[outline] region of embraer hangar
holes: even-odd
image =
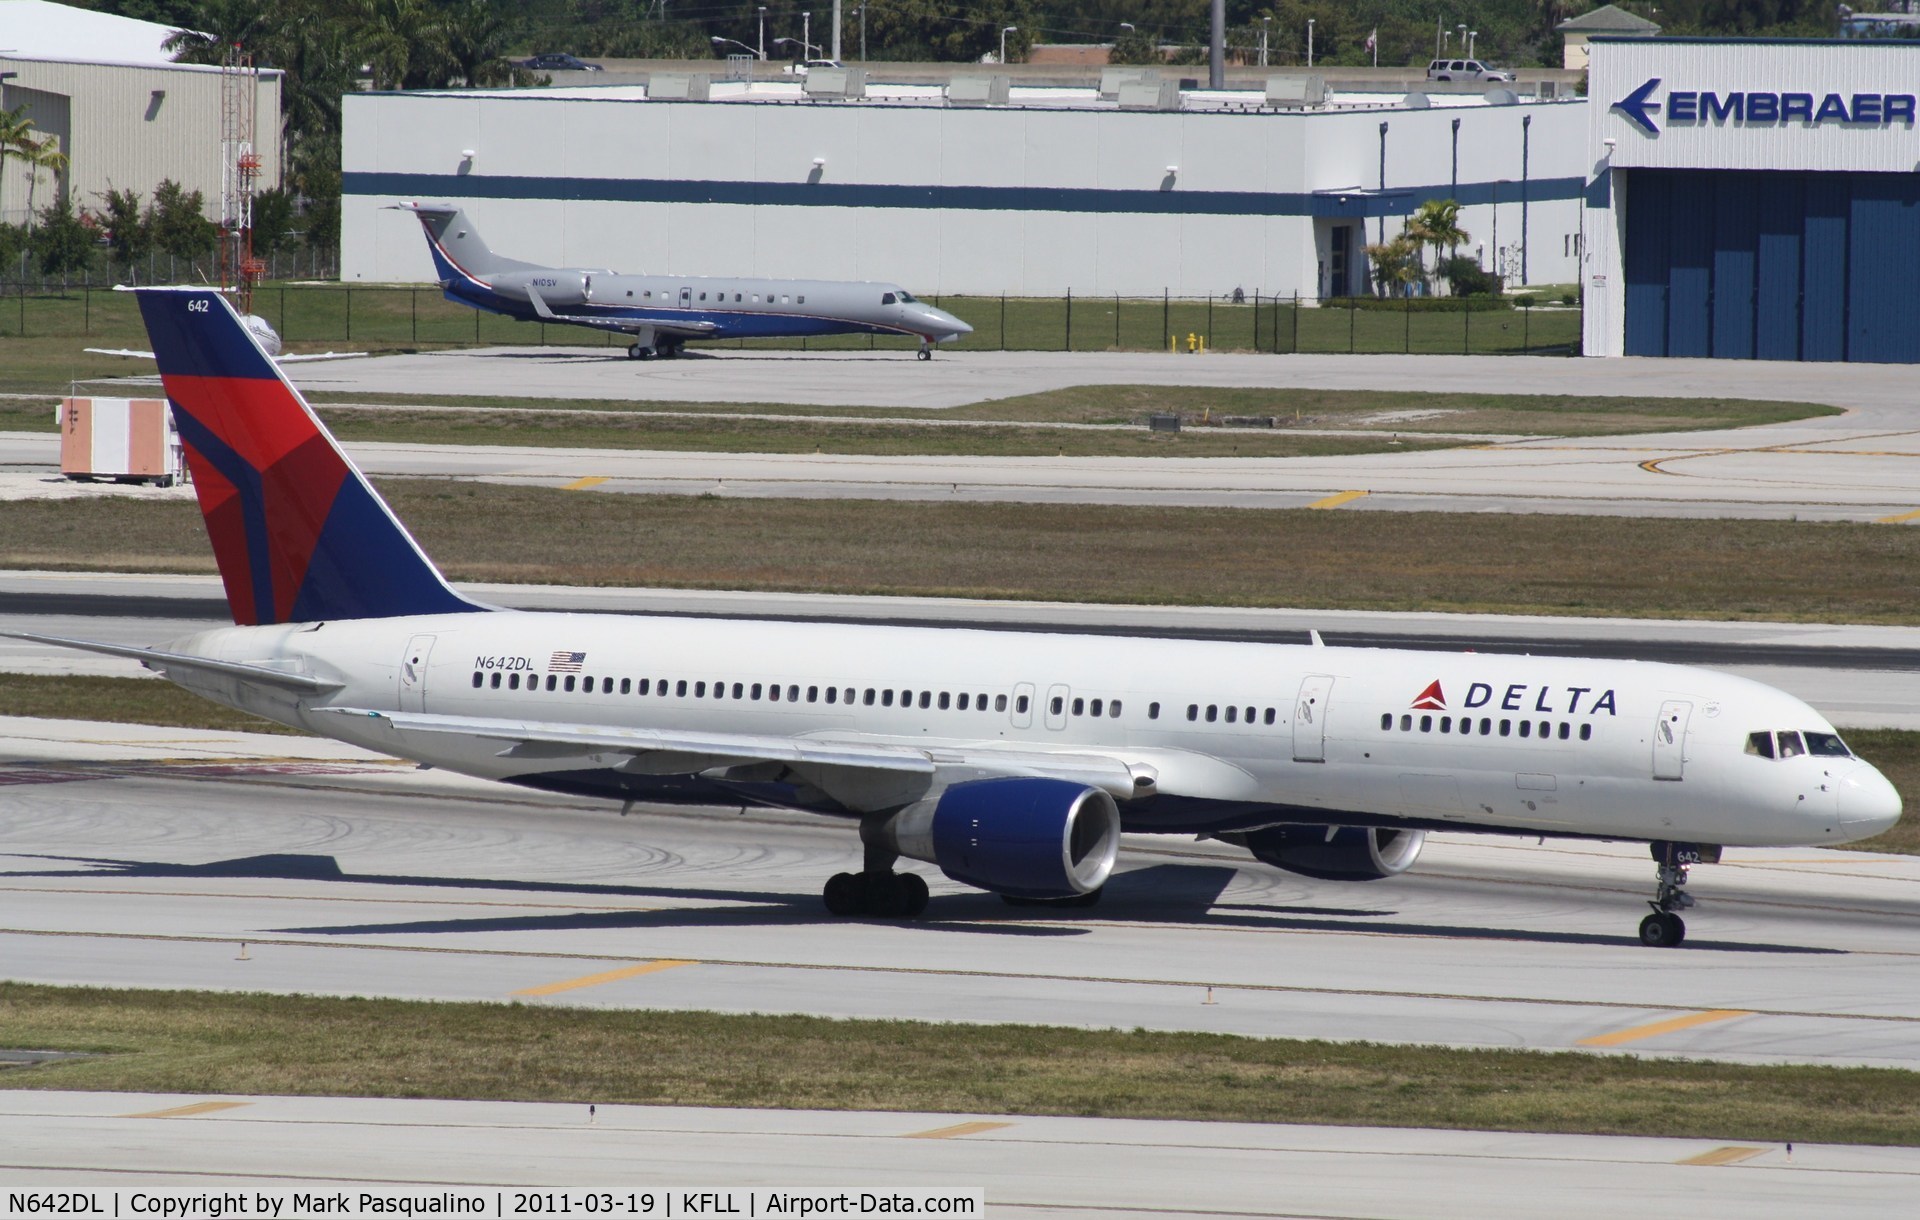
[[[348,95],[344,102],[344,280],[432,282],[435,273],[411,217],[380,209],[398,200],[453,201],[475,218],[497,252],[532,262],[636,272],[896,281],[924,294],[1294,295],[1309,299],[1370,292],[1365,245],[1391,238],[1423,200],[1455,198],[1481,266],[1505,270],[1510,284],[1575,280],[1587,110],[1583,99],[1547,100],[1477,85],[1464,92],[1327,93],[1316,78],[1274,78],[1263,91],[1182,91],[1173,80],[1084,88],[1008,88],[1005,78],[958,79],[950,86],[868,86],[854,70],[768,84],[654,76],[649,86]]]
[[[1681,356],[1821,361],[1920,362],[1920,328],[1914,324],[1910,297],[1920,252],[1920,143],[1916,143],[1916,98],[1920,93],[1920,42],[1654,39],[1596,40],[1592,45],[1584,349],[1589,355]]]

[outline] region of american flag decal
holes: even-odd
[[[585,651],[570,651],[563,650],[552,653],[548,667],[550,671],[559,673],[580,672],[586,656]]]

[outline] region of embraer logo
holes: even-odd
[[[1817,95],[1810,92],[1668,90],[1664,110],[1669,126],[1712,122],[1723,125],[1729,121],[1745,126],[1776,126],[1798,121],[1810,127],[1833,122],[1855,126],[1889,126],[1897,122],[1911,128],[1916,122],[1916,95],[1867,93]],[[1652,117],[1663,110],[1663,103],[1650,100],[1662,78],[1650,78],[1626,97],[1610,106],[1650,135],[1659,135],[1660,129]]]
[[[1411,705],[1413,709],[1432,710],[1446,710],[1445,698],[1440,681],[1434,680],[1415,698]]]

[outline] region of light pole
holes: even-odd
[[[766,59],[765,21],[766,6],[758,6],[758,56],[763,63]]]
[[[802,59],[817,57],[811,53],[817,53],[821,48],[789,37],[779,37],[774,40],[775,47],[784,44],[797,45],[802,48]]]
[[[812,53],[814,49],[810,41],[810,11],[803,11],[803,35],[802,39],[803,53],[803,59],[814,57]]]
[[[1477,40],[1477,30],[1473,31],[1469,31],[1468,38],[1467,50],[1466,54],[1469,59],[1473,59],[1475,52],[1475,44]]]
[[[866,20],[867,5],[863,3],[856,8],[860,21],[860,58],[863,63],[867,60]]]
[[[1314,59],[1314,34],[1315,18],[1309,18],[1307,35],[1307,67],[1312,68]]]
[[[1462,55],[1466,54],[1468,26],[1464,23],[1460,23],[1456,26],[1457,34],[1457,41],[1462,50]]]
[[[710,36],[710,42],[717,50],[725,45],[740,46],[743,50],[751,54],[756,52],[754,48],[737,40],[724,38],[717,36]],[[764,59],[763,53],[760,58]]]
[[[1262,25],[1259,63],[1262,68],[1266,68],[1269,63],[1268,55],[1271,14],[1261,16]]]
[[[998,62],[1002,65],[1006,65],[1006,38],[1009,33],[1017,32],[1018,27],[1008,26],[1000,29],[1000,42]]]

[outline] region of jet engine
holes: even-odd
[[[593,272],[579,270],[536,270],[502,273],[491,277],[492,287],[500,294],[522,300],[529,300],[528,287],[536,289],[547,304],[552,307],[581,305],[590,299]]]
[[[276,357],[282,353],[282,342],[280,337],[268,321],[259,315],[247,314],[240,319],[243,326],[259,343],[267,356]]]
[[[863,835],[907,858],[933,863],[955,881],[1005,895],[1029,898],[1071,898],[1097,890],[1108,880],[1117,856],[1121,825],[1115,799],[1100,789],[1064,780],[1036,777],[1004,777],[961,782],[863,829]]]
[[[1280,825],[1244,833],[1222,834],[1220,839],[1245,847],[1259,860],[1284,870],[1324,880],[1341,881],[1371,881],[1397,875],[1412,867],[1424,844],[1425,831],[1380,828]]]

